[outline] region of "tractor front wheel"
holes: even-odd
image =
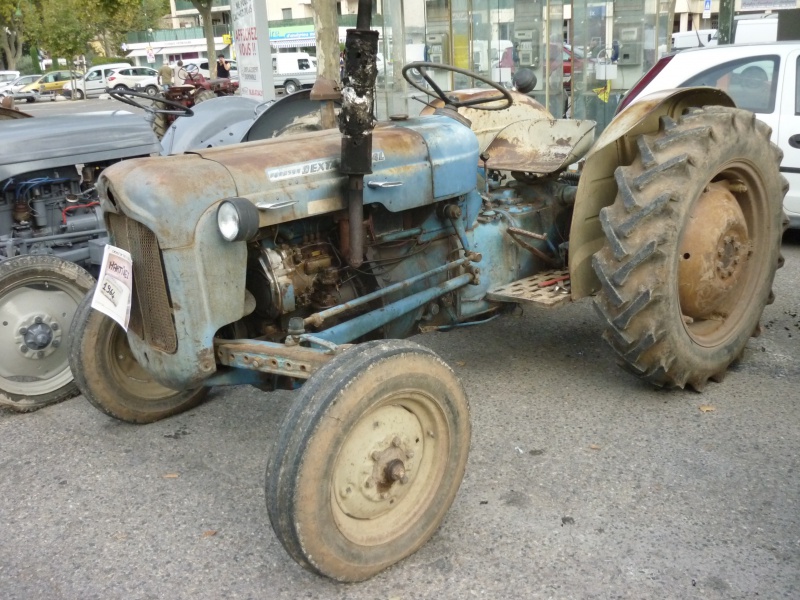
[[[176,391],[162,385],[153,380],[134,358],[128,344],[126,332],[111,318],[91,307],[93,292],[89,292],[77,308],[70,332],[69,349],[69,361],[78,387],[89,402],[101,411],[119,420],[131,423],[150,423],[183,412],[200,404],[207,396],[207,388],[201,388]]]
[[[601,210],[600,219],[606,238],[605,247],[593,256],[593,266],[602,286],[594,304],[606,324],[605,338],[617,353],[623,366],[658,386],[703,389],[709,379],[720,381],[730,364],[741,355],[750,336],[756,335],[764,306],[772,301],[771,287],[776,270],[784,262],[779,252],[785,222],[781,202],[789,186],[777,169],[783,154],[770,141],[770,129],[750,112],[726,107],[709,107],[688,110],[677,122],[666,116],[661,118],[660,131],[637,138],[638,153],[631,165],[618,167],[615,174],[618,190],[614,204]]]
[[[267,467],[266,490],[269,517],[277,536],[290,555],[305,568],[339,581],[360,581],[370,577],[419,549],[434,534],[454,499],[464,473],[470,442],[469,406],[462,386],[450,368],[434,353],[412,342],[394,340],[369,342],[344,352],[320,369],[304,387],[283,422]]]

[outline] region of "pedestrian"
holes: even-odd
[[[174,75],[174,84],[177,86],[184,86],[187,74],[185,69],[183,68],[183,64],[182,60],[178,60],[175,68]]]
[[[520,65],[519,44],[518,42],[514,42],[513,46],[512,55],[512,63],[513,67],[512,69],[512,73],[516,72]]]
[[[216,77],[221,78],[230,78],[230,64],[226,60],[223,54],[218,54],[217,64]]]
[[[158,81],[161,86],[163,91],[165,91],[171,87],[173,80],[173,70],[171,66],[165,61],[158,71]]]

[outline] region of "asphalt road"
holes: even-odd
[[[247,386],[214,389],[209,402],[190,412],[149,426],[127,426],[100,413],[81,397],[24,416],[0,410],[0,597],[5,600],[287,598],[408,599],[415,598],[676,598],[800,598],[800,487],[798,458],[800,407],[800,234],[784,239],[785,266],[775,279],[776,302],[765,309],[763,335],[750,341],[743,357],[722,384],[710,384],[705,393],[656,391],[618,368],[604,343],[591,302],[585,301],[551,312],[532,310],[482,326],[417,336],[415,340],[437,351],[461,376],[472,402],[473,437],[466,477],[442,527],[419,552],[365,583],[339,585],[304,571],[288,557],[273,534],[266,513],[263,486],[265,466],[277,428],[295,394],[288,392],[266,394]]]

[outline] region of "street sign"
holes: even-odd
[[[704,19],[710,19],[711,17],[711,0],[704,0],[704,7],[702,15],[703,20]]]
[[[222,36],[222,40],[223,44],[230,45],[232,44],[232,36],[229,34],[223,34]]]
[[[155,54],[152,48],[148,47],[146,51],[147,58],[147,62],[153,64],[151,63],[155,63]]]

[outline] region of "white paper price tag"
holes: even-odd
[[[132,292],[132,283],[133,275],[131,254],[126,251],[111,245],[106,245],[97,286],[92,299],[92,307],[108,316],[116,321],[127,331],[130,316]]]

